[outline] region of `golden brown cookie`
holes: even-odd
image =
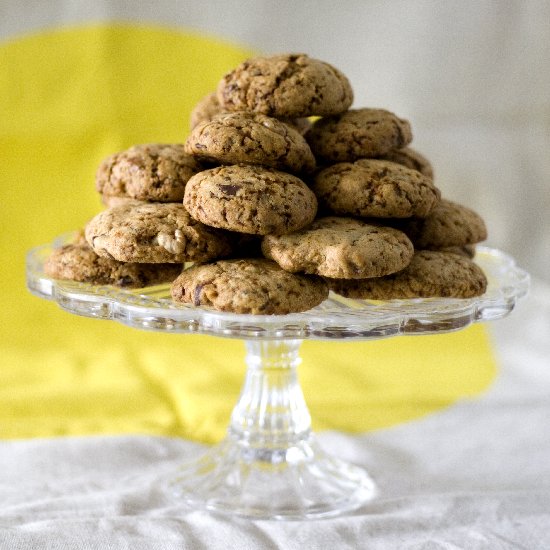
[[[399,221],[396,226],[407,234],[417,249],[436,250],[456,246],[461,247],[482,241],[487,238],[487,230],[483,219],[472,209],[443,198],[433,211],[426,217],[422,219],[415,218]]]
[[[87,225],[85,229],[86,240],[98,255],[124,262],[153,263],[168,263],[201,262],[227,256],[232,252],[234,244],[234,236],[206,226],[192,218],[181,203],[148,203],[140,205],[126,205],[110,208],[95,216]]]
[[[467,245],[461,246],[453,246],[439,249],[439,251],[452,253],[460,255],[470,259],[474,259],[476,252],[476,248],[475,244]]]
[[[230,112],[222,108],[217,98],[216,92],[214,92],[209,94],[200,100],[191,112],[190,121],[191,130],[201,122],[207,122],[211,120],[216,116],[220,114]],[[303,135],[308,131],[312,123],[308,118],[281,118],[278,119]]]
[[[255,164],[291,172],[311,172],[315,167],[315,160],[309,146],[301,134],[292,128],[276,119],[257,113],[236,112],[217,115],[209,121],[200,122],[192,131],[185,144],[185,151],[196,158],[221,164]]]
[[[136,199],[131,198],[127,196],[117,196],[101,195],[101,201],[107,208],[126,205],[136,205],[145,204],[153,201],[144,201]]]
[[[258,235],[291,233],[307,225],[314,219],[317,209],[317,201],[314,194],[302,180],[290,174],[258,166],[234,165],[217,167],[200,173],[192,177],[188,182],[183,203],[185,207],[194,218],[207,225],[232,231]]]
[[[133,146],[129,149],[110,156],[101,163],[96,174],[96,189],[103,195],[111,197],[118,196],[147,201],[173,202],[182,200],[186,183],[191,176],[203,169],[200,163],[194,158],[185,152],[183,144],[146,144]]]
[[[217,97],[222,107],[229,111],[251,111],[278,118],[320,116],[335,114],[345,111],[351,106],[353,99],[352,88],[347,78],[338,70],[329,64],[309,57],[304,54],[285,54],[271,57],[259,57],[245,61],[221,79],[217,89]]]
[[[224,260],[209,264],[194,266],[182,272],[172,285],[172,296],[174,301],[199,306],[208,306],[222,311],[249,314],[285,314],[304,311],[315,307],[328,297],[328,288],[321,278],[289,273],[283,270],[274,262],[261,258],[257,259]]]
[[[319,162],[350,162],[362,158],[373,158],[385,155],[392,150],[402,148],[409,144],[413,138],[409,122],[386,110],[380,109],[363,108],[350,110],[339,115],[321,118],[314,123],[306,136],[314,155]]]
[[[348,298],[380,300],[440,297],[469,298],[481,295],[486,291],[487,281],[483,271],[472,260],[456,254],[438,251],[417,251],[409,265],[403,270],[394,274],[378,278],[350,280],[334,279],[326,279],[331,290]]]
[[[336,164],[322,170],[316,174],[311,188],[318,198],[320,207],[333,213],[363,217],[402,218],[413,216],[425,217],[438,205],[440,193],[431,180],[417,171],[393,162],[374,159],[360,159],[353,163],[345,162]]]
[[[192,111],[190,117],[190,129],[192,130],[198,123],[209,121],[216,116],[224,112],[217,98],[216,92],[212,92],[203,97],[195,106]]]
[[[68,244],[54,250],[44,263],[44,270],[47,275],[57,279],[70,280],[89,283],[97,285],[113,285],[128,288],[139,288],[173,281],[179,275],[183,266],[179,264],[160,264],[130,263],[120,262],[112,259],[99,256],[98,256],[86,242],[77,244]]]
[[[295,130],[303,136],[307,133],[311,127],[312,123],[310,119],[305,117],[303,118],[283,118],[277,119],[286,124]]]
[[[413,246],[405,234],[392,228],[375,225],[351,218],[325,217],[316,220],[307,228],[291,234],[278,236],[265,236],[262,245],[262,251],[266,257],[274,260],[284,269],[291,272],[300,272],[338,278],[357,278],[376,277],[400,270],[407,266],[413,255]]]
[[[417,151],[409,147],[403,147],[405,148],[392,150],[383,156],[379,157],[382,160],[386,160],[397,163],[407,167],[418,171],[425,176],[433,180],[434,178],[434,173],[432,165],[427,158]]]

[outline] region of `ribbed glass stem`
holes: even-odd
[[[269,449],[284,448],[307,438],[310,432],[311,420],[297,376],[297,367],[300,362],[299,351],[301,340],[274,341],[257,341],[246,341],[247,354],[246,359],[248,369],[244,385],[238,402],[232,414],[229,432],[242,443],[252,447]]]
[[[199,459],[183,466],[176,477],[169,481],[170,490],[175,497],[184,500],[194,510],[198,507],[252,518],[275,519],[300,519],[332,516],[358,507],[373,498],[376,492],[373,482],[364,470],[325,454],[310,431],[311,419],[297,378],[298,354],[301,340],[272,341],[271,340],[246,341],[248,370],[242,392],[232,415],[227,437]]]

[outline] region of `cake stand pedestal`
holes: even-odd
[[[54,247],[68,241],[71,236],[63,236],[52,243],[32,249],[27,256],[27,284],[30,291],[40,297],[56,301],[64,309],[75,314],[118,321],[135,328],[166,332],[206,334],[245,340],[247,372],[242,392],[232,414],[226,438],[198,459],[184,464],[165,481],[164,486],[170,497],[198,508],[261,519],[301,519],[334,516],[357,508],[376,497],[376,486],[364,469],[328,455],[319,447],[311,430],[311,420],[297,377],[300,344],[305,339],[369,340],[406,334],[431,334],[459,330],[474,322],[500,319],[512,311],[518,299],[528,293],[529,275],[517,266],[512,258],[494,248],[478,247],[476,261],[486,273],[489,283],[487,291],[483,296],[470,299],[426,299],[379,301],[351,300],[333,294],[318,307],[303,313],[277,316],[241,315],[176,304],[170,300],[169,284],[137,290],[120,290],[112,287],[54,280],[43,274],[43,263]]]
[[[248,369],[241,395],[233,411],[226,439],[197,461],[184,466],[169,484],[175,494],[193,505],[252,517],[277,519],[290,518],[323,517],[354,509],[373,498],[376,493],[374,483],[363,469],[324,454],[311,432],[311,419],[297,377],[300,340],[247,340],[246,344]]]

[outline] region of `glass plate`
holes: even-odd
[[[185,464],[161,483],[169,498],[191,507],[261,519],[310,519],[338,515],[355,509],[375,498],[378,489],[365,469],[326,454],[317,443],[311,431],[311,419],[297,377],[300,345],[303,339],[334,339],[367,340],[406,334],[427,334],[458,330],[474,322],[498,319],[511,312],[517,300],[528,292],[529,275],[517,266],[511,257],[495,249],[478,246],[476,260],[488,277],[488,289],[484,295],[470,299],[425,299],[373,301],[347,299],[331,293],[328,299],[315,308],[303,313],[276,316],[231,314],[171,302],[169,285],[130,290],[52,279],[44,274],[43,264],[53,248],[71,240],[73,235],[65,235],[48,244],[32,249],[27,256],[27,285],[31,292],[40,297],[55,301],[68,312],[95,318],[114,320],[136,328],[155,331],[205,334],[246,340],[248,370],[241,394],[232,414],[226,439],[201,457]]]
[[[54,280],[43,273],[43,263],[54,247],[68,241],[73,236],[64,236],[49,244],[33,248],[27,255],[27,284],[30,291],[40,297],[54,300],[64,309],[75,314],[91,317],[115,320],[135,328],[148,330],[187,333],[198,333],[245,339],[372,339],[407,334],[422,334],[458,330],[474,322],[498,319],[509,313],[519,298],[526,294],[529,284],[529,275],[517,266],[512,258],[499,250],[478,246],[475,261],[484,271],[488,279],[488,289],[484,295],[470,299],[455,299],[441,298],[376,301],[347,299],[332,293],[322,304],[306,312],[283,315],[255,315],[227,313],[171,302],[169,285],[162,285],[135,290],[124,290],[111,286],[100,286],[78,282]]]

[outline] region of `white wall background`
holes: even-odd
[[[349,76],[356,93],[355,105],[384,107],[411,121],[415,137],[413,145],[431,159],[436,169],[436,182],[446,196],[475,208],[486,219],[490,235],[488,243],[514,254],[521,265],[540,278],[550,279],[550,2],[539,0],[416,0],[328,1],[324,0],[234,1],[175,1],[135,2],[119,0],[83,1],[0,0],[0,39],[7,39],[27,32],[54,26],[104,20],[145,21],[189,28],[241,42],[266,53],[301,51],[334,64]]]

